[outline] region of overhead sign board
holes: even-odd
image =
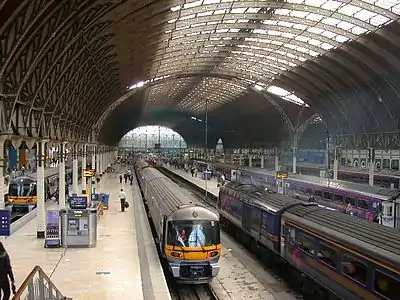
[[[10,236],[11,214],[11,211],[9,210],[0,210],[0,236]]]
[[[287,172],[283,172],[279,171],[277,172],[276,173],[276,178],[279,179],[284,179],[288,178],[288,174]]]
[[[70,208],[73,209],[86,209],[87,207],[87,196],[72,196],[70,199]]]
[[[83,172],[83,176],[86,177],[91,177],[95,176],[96,170],[94,169],[84,169]]]

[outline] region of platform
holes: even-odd
[[[192,178],[191,174],[181,169],[177,169],[171,166],[169,166],[165,165],[164,168],[182,177],[192,183],[205,190],[206,180],[202,179],[201,178],[199,173],[197,177],[193,176]],[[214,195],[216,197],[220,196],[219,195],[219,187],[216,187],[218,183],[216,179],[212,178],[213,179],[207,180],[207,191]]]
[[[138,187],[127,184],[119,184],[117,178],[110,178],[102,181],[102,190],[110,193],[110,201],[109,210],[105,211],[98,224],[98,235],[97,246],[93,248],[44,249],[44,240],[36,239],[36,218],[30,222],[4,241],[5,246],[10,255],[17,285],[21,284],[36,264],[40,266],[63,294],[75,300],[138,299],[169,300],[170,296],[165,281],[147,220],[143,205],[138,193]],[[131,206],[127,211],[121,213],[118,195],[121,185],[126,191],[127,199]],[[50,203],[48,209],[58,209],[55,203]]]

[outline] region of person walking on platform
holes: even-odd
[[[133,185],[133,177],[132,173],[129,177],[130,183],[130,185]]]
[[[126,194],[123,189],[121,189],[119,195],[119,197],[121,205],[121,211],[124,212],[125,210],[125,208]]]
[[[0,298],[3,300],[9,300],[11,295],[10,282],[11,280],[11,287],[14,294],[15,294],[16,290],[14,277],[11,265],[9,256],[4,247],[2,243],[0,241]]]
[[[127,183],[128,175],[129,174],[125,173],[124,176],[125,183]]]
[[[119,179],[121,184],[122,184],[123,176],[124,175],[120,174]]]

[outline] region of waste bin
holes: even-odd
[[[108,209],[109,205],[109,199],[110,195],[105,193],[101,193],[99,196],[99,200],[103,202],[103,207],[104,209]]]
[[[80,210],[76,209],[63,209],[60,211],[61,219],[61,243],[63,247],[95,247],[97,243],[97,208],[89,208]]]
[[[204,171],[203,174],[203,179],[206,180],[211,180],[211,171]]]

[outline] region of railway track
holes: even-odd
[[[203,285],[181,285],[177,287],[176,288],[176,295],[173,296],[175,296],[176,300],[218,300],[218,298],[215,294],[209,284],[205,284]]]

